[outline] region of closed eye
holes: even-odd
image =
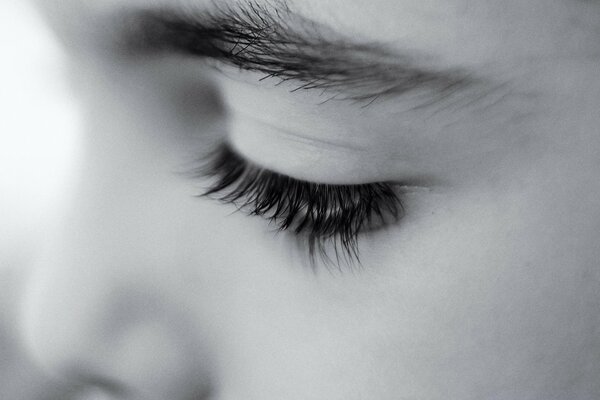
[[[260,216],[266,219],[280,231],[290,231],[307,244],[310,259],[313,267],[317,256],[327,264],[360,263],[359,252],[359,234],[364,231],[376,229],[399,220],[403,213],[402,203],[396,192],[394,184],[383,182],[354,185],[336,185],[299,180],[262,168],[247,161],[228,145],[224,144],[219,147],[202,166],[194,171],[194,176],[211,179],[212,183],[202,195],[224,203],[233,204],[240,210],[249,215]]]

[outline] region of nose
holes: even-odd
[[[141,274],[133,274],[125,268],[109,267],[115,254],[83,255],[65,261],[65,252],[46,258],[57,264],[44,263],[38,266],[29,284],[23,314],[23,328],[28,348],[35,361],[52,375],[72,381],[76,385],[95,387],[120,396],[131,391],[145,399],[164,398],[179,399],[198,398],[208,390],[210,373],[206,348],[202,342],[203,334],[191,317],[180,310],[189,310],[190,306],[169,291],[177,286],[174,282],[163,282],[162,286]]]
[[[68,379],[76,385],[98,387],[119,396],[148,399],[201,399],[210,387],[210,357],[201,321],[205,319],[189,284],[183,276],[184,267],[180,248],[176,243],[182,237],[164,222],[176,218],[164,204],[168,201],[159,195],[139,192],[131,184],[133,177],[128,178],[128,191],[112,186],[110,192],[122,190],[128,195],[109,197],[103,188],[77,193],[59,227],[55,229],[30,277],[23,304],[22,329],[31,356],[41,367],[55,376]],[[155,183],[144,188],[162,186]],[[144,198],[154,199],[143,203]]]

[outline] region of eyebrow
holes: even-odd
[[[229,5],[214,5],[213,9],[200,11],[165,9],[138,10],[128,15],[122,44],[128,52],[148,54],[166,52],[174,52],[218,61],[223,64],[263,74],[262,80],[270,78],[278,79],[280,83],[290,81],[298,84],[293,91],[315,89],[325,92],[336,91],[335,97],[341,96],[346,99],[373,101],[383,96],[398,95],[422,89],[441,97],[445,97],[474,82],[472,73],[460,70],[435,70],[418,65],[411,56],[398,54],[378,43],[356,41],[342,35],[329,27],[306,18],[296,13],[283,1],[262,5],[253,0]]]

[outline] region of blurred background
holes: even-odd
[[[50,223],[67,177],[68,166],[72,161],[77,138],[78,124],[76,106],[69,94],[64,61],[59,45],[31,4],[22,1],[0,0],[0,236],[0,400],[65,400],[72,397],[67,389],[58,382],[44,376],[28,358],[23,348],[18,328],[18,312],[25,279],[36,258],[44,235],[44,227]]]

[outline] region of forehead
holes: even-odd
[[[590,48],[596,53],[598,40],[597,26],[600,21],[599,7],[596,3],[575,0],[452,0],[302,0],[286,0],[291,9],[306,17],[329,26],[345,35],[367,41],[376,41],[406,50],[414,50],[446,60],[450,64],[483,64],[500,61],[511,62],[520,59],[552,55],[570,56],[579,51],[589,56]],[[79,0],[36,0],[50,18],[55,28],[66,36],[76,37],[84,33],[93,33],[111,29],[112,24],[117,23],[119,14],[131,10],[161,7],[201,12],[217,5],[235,4],[238,0],[98,0],[91,2],[83,2]],[[240,0],[260,4],[270,4],[276,7],[285,0]]]

